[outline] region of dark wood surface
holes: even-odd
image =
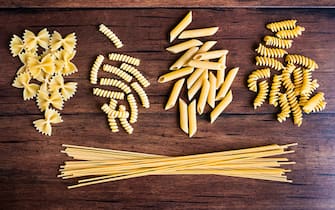
[[[217,48],[224,48],[230,51],[227,59],[228,67],[240,66],[240,71],[233,85],[234,101],[214,124],[210,124],[206,116],[198,117],[198,131],[194,138],[190,139],[182,133],[177,124],[177,109],[164,111],[163,107],[173,83],[157,84],[156,79],[165,72],[176,57],[163,50],[168,46],[167,35],[170,29],[186,13],[187,9],[29,9],[0,10],[0,205],[0,209],[141,209],[145,208],[156,209],[335,209],[335,130],[335,92],[333,87],[335,79],[334,69],[335,63],[335,9],[254,9],[250,8],[230,9],[194,9],[194,21],[190,27],[219,26],[220,30],[212,39],[218,40]],[[68,158],[60,152],[62,143],[100,147],[169,155],[184,155],[259,146],[274,143],[283,144],[292,142],[299,142],[296,153],[287,156],[297,162],[289,177],[294,180],[294,184],[287,184],[238,178],[214,176],[152,176],[132,179],[69,190],[65,187],[74,180],[64,181],[56,178],[58,167]],[[306,30],[302,36],[294,41],[294,45],[288,52],[302,54],[314,58],[320,67],[313,75],[320,83],[319,91],[325,92],[328,105],[324,112],[304,116],[303,125],[299,128],[294,126],[291,119],[281,125],[275,120],[276,109],[269,105],[264,105],[255,112],[251,103],[255,95],[247,90],[245,83],[247,75],[254,69],[254,48],[263,36],[270,33],[265,29],[265,23],[294,17]],[[78,39],[77,55],[73,61],[79,67],[79,72],[66,78],[67,81],[75,81],[80,84],[76,96],[66,103],[62,114],[64,122],[55,126],[52,137],[41,136],[32,126],[32,121],[42,117],[34,101],[22,101],[22,90],[10,87],[16,71],[20,64],[17,58],[12,58],[7,47],[12,34],[22,35],[24,28],[36,32],[45,27],[51,31],[56,30],[63,34],[76,32]],[[108,130],[105,115],[98,109],[103,100],[99,100],[91,94],[91,86],[88,80],[90,67],[96,55],[113,51],[122,52],[141,58],[142,62],[140,69],[149,79],[152,85],[147,89],[151,103],[151,108],[147,110],[140,108],[139,122],[135,124],[134,135],[128,135],[123,132],[113,134]],[[125,47],[117,50],[96,30],[99,23],[110,25],[124,42]],[[10,1],[9,5],[21,6]]]

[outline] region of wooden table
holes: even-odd
[[[176,5],[174,1],[139,1],[134,3],[129,0],[113,2],[103,1],[58,1],[53,5],[40,1],[0,1],[0,90],[0,209],[142,209],[146,208],[153,209],[335,209],[335,203],[335,93],[334,89],[335,43],[335,4],[332,0],[295,2],[278,0],[270,3],[255,1],[195,1]],[[294,184],[287,184],[238,178],[223,177],[211,175],[205,176],[151,176],[108,183],[71,190],[65,189],[73,180],[64,181],[56,177],[58,168],[67,157],[60,153],[62,143],[171,155],[185,155],[265,145],[273,143],[283,144],[293,142],[299,142],[296,153],[287,156],[297,163],[289,177],[294,180]],[[194,20],[190,27],[219,26],[220,30],[212,39],[218,40],[217,48],[224,48],[230,50],[227,61],[229,68],[239,65],[240,71],[233,85],[234,101],[212,126],[206,116],[198,117],[198,131],[194,138],[190,139],[178,129],[176,108],[164,112],[163,107],[173,83],[157,84],[157,78],[165,72],[176,57],[163,50],[168,46],[167,35],[172,26],[190,10],[186,6],[193,6]],[[276,121],[276,109],[267,104],[255,111],[251,102],[256,95],[246,89],[246,77],[254,68],[254,48],[263,36],[269,32],[265,28],[266,23],[290,18],[298,19],[298,23],[307,29],[302,36],[297,38],[289,51],[299,53],[314,58],[320,67],[313,75],[320,83],[319,91],[325,92],[328,104],[323,112],[304,116],[303,125],[299,128],[294,126],[291,119],[281,124]],[[37,32],[44,27],[64,34],[75,32],[78,38],[77,54],[74,61],[80,71],[65,80],[79,82],[79,88],[75,97],[68,101],[61,112],[64,122],[55,126],[52,137],[41,136],[32,126],[32,121],[42,117],[34,101],[22,101],[22,90],[10,86],[20,62],[11,56],[8,49],[9,40],[13,34],[22,35],[25,28]],[[133,136],[122,131],[114,135],[108,128],[105,116],[99,108],[103,101],[93,97],[88,79],[90,67],[98,54],[106,54],[112,51],[126,53],[140,58],[142,62],[140,69],[149,79],[152,85],[147,89],[151,103],[150,109],[140,109],[139,121],[135,124]],[[96,29],[101,22],[113,28],[124,42],[125,47],[117,50]]]

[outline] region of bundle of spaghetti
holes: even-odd
[[[210,174],[274,181],[285,182],[293,182],[287,178],[286,173],[292,171],[287,169],[281,168],[282,165],[290,165],[296,163],[290,161],[286,158],[276,156],[295,152],[289,148],[298,144],[296,143],[292,144],[280,145],[275,144],[251,148],[219,152],[191,155],[173,157],[167,156],[125,151],[104,149],[71,145],[62,145],[66,148],[61,152],[66,154],[74,159],[73,161],[66,161],[64,165],[60,166],[60,176],[62,179],[81,178],[77,184],[68,187],[69,189],[96,184],[120,180],[151,175],[176,175],[180,174],[189,175]]]
[[[277,116],[278,122],[283,122],[292,115],[294,124],[299,127],[302,125],[303,113],[319,112],[325,109],[327,104],[324,97],[320,97],[320,100],[314,100],[313,96],[324,95],[323,91],[318,93],[315,92],[319,85],[316,80],[312,79],[312,72],[318,69],[318,64],[313,59],[303,55],[297,54],[289,54],[285,49],[291,48],[293,41],[288,39],[298,38],[306,28],[296,25],[297,20],[285,20],[267,24],[266,27],[275,34],[271,36],[268,35],[264,37],[264,46],[261,42],[255,51],[259,54],[255,58],[257,66],[266,66],[269,72],[264,69],[251,71],[247,81],[249,90],[258,93],[254,100],[254,106],[261,106],[267,97],[263,90],[257,90],[257,84],[260,85],[267,79],[271,85],[271,90],[269,96],[269,104],[276,106],[280,105],[281,111]],[[272,77],[270,69],[276,70],[276,74]],[[260,99],[259,95],[264,96],[260,102]]]

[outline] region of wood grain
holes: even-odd
[[[194,21],[190,27],[219,26],[220,30],[212,39],[218,40],[217,49],[224,48],[229,50],[227,62],[229,68],[239,65],[240,71],[233,85],[234,101],[212,126],[209,122],[208,116],[198,117],[198,131],[194,138],[188,139],[177,126],[177,109],[164,111],[163,107],[173,83],[159,84],[156,81],[159,76],[168,71],[168,67],[176,57],[163,50],[168,46],[167,33],[173,26],[188,11],[184,9],[24,9],[0,10],[0,70],[0,205],[1,209],[94,209],[98,208],[119,209],[321,209],[335,209],[335,168],[334,164],[335,136],[335,94],[332,83],[335,79],[333,71],[335,47],[333,39],[335,32],[335,9],[211,9],[194,9]],[[145,152],[149,153],[169,155],[181,155],[202,153],[264,145],[274,143],[284,144],[298,141],[297,152],[288,156],[297,162],[290,176],[295,184],[288,184],[215,176],[153,176],[132,179],[67,191],[66,186],[73,180],[63,181],[56,178],[58,167],[67,158],[60,152],[62,143]],[[290,119],[282,125],[275,120],[276,109],[267,104],[254,112],[251,102],[255,95],[247,90],[245,82],[248,74],[254,69],[254,48],[263,36],[270,33],[264,27],[267,22],[295,17],[306,30],[302,36],[294,41],[290,53],[300,53],[315,59],[321,67],[312,74],[320,83],[319,91],[325,92],[328,104],[324,112],[304,116],[302,128],[295,127]],[[74,61],[80,71],[65,80],[79,82],[79,89],[75,97],[66,103],[62,112],[64,122],[55,126],[52,137],[41,136],[32,126],[32,121],[42,117],[34,101],[23,101],[21,90],[10,87],[15,73],[20,64],[17,58],[12,58],[8,50],[8,44],[12,34],[22,35],[24,28],[36,32],[45,27],[51,31],[56,30],[63,34],[76,32],[78,39],[78,52]],[[148,110],[140,108],[139,122],[135,124],[134,135],[128,135],[123,132],[112,134],[108,128],[105,116],[98,107],[105,101],[92,96],[91,91],[93,86],[89,84],[89,70],[96,55],[114,51],[126,53],[141,58],[140,70],[147,76],[152,84],[147,90],[152,105]],[[104,23],[112,28],[124,42],[126,47],[116,50],[106,38],[96,30],[99,23]]]

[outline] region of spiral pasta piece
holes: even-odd
[[[143,75],[139,70],[132,66],[125,63],[122,63],[120,67],[123,70],[133,75],[139,82],[143,87],[147,87],[151,84],[150,83]]]
[[[121,81],[115,79],[105,78],[101,78],[100,81],[100,85],[111,86],[119,88],[127,94],[129,94],[131,91],[130,87],[126,84]]]
[[[269,68],[265,68],[263,69],[259,69],[252,72],[249,76],[247,81],[249,90],[254,91],[252,92],[257,92],[257,80],[260,79],[270,78],[270,73],[271,73]]]
[[[295,91],[296,95],[300,95],[302,83],[303,83],[303,70],[299,67],[300,68],[295,68],[293,71],[292,76],[293,74],[293,83],[295,87]]]
[[[284,87],[288,90],[294,90],[295,88],[295,87],[291,79],[291,75],[295,68],[295,66],[293,65],[288,65],[283,69],[282,74],[282,82]]]
[[[295,38],[303,34],[301,33],[306,30],[304,29],[306,28],[299,26],[297,26],[293,29],[287,30],[283,30],[279,31],[275,34],[276,36],[282,39],[290,39]]]
[[[322,92],[320,92],[318,93],[308,100],[306,104],[303,107],[303,111],[308,114],[312,112],[321,102],[325,100],[324,95],[324,93]]]
[[[270,67],[278,71],[282,70],[284,67],[284,65],[280,62],[277,60],[273,58],[258,56],[256,56],[256,65],[261,66],[265,66]]]
[[[129,104],[130,108],[130,118],[129,122],[132,123],[133,123],[137,122],[138,114],[138,109],[136,101],[134,96],[132,95],[134,94],[130,94],[127,96],[127,100]]]
[[[256,109],[262,105],[265,101],[267,97],[269,88],[268,82],[267,81],[263,81],[259,83],[259,91],[255,99],[254,100],[254,109]]]
[[[306,93],[308,94],[302,95],[300,97],[299,104],[300,106],[304,106],[310,98],[311,96],[314,92],[319,86],[319,85],[316,79],[314,79],[311,83],[311,87],[310,92]]]
[[[287,95],[285,94],[280,94],[279,99],[279,103],[281,110],[282,111],[278,114],[277,115],[277,120],[281,123],[285,121],[286,121],[286,119],[290,117],[291,109],[290,111],[290,106],[288,102]]]
[[[140,63],[140,59],[124,54],[114,53],[110,53],[109,56],[109,60],[115,61],[119,61],[134,65],[135,66],[139,66]]]
[[[293,115],[293,119],[294,123],[295,124],[299,127],[301,126],[302,122],[302,110],[299,105],[298,102],[297,98],[294,92],[294,90],[287,90],[286,94],[287,94],[288,101]]]
[[[113,91],[97,88],[93,88],[93,94],[96,96],[108,98],[119,99],[119,100],[123,100],[125,95],[124,94],[123,92],[119,92]]]
[[[117,36],[116,34],[103,24],[100,24],[99,27],[99,31],[103,33],[104,35],[110,39],[115,46],[116,48],[120,48],[123,47],[123,43],[121,41]]]
[[[281,85],[282,81],[282,75],[274,75],[273,77],[273,81],[271,87],[271,89],[269,95],[269,104],[271,104],[277,107],[279,98]]]
[[[115,75],[128,82],[132,82],[131,81],[133,77],[129,74],[122,70],[114,66],[108,64],[104,64],[103,67],[103,71],[114,74]]]
[[[319,112],[325,109],[327,104],[325,101],[320,101],[320,103],[315,106],[312,111],[313,112]]]
[[[284,55],[288,53],[286,50],[277,48],[269,48],[265,46],[260,43],[258,47],[255,51],[262,56],[267,57],[276,58],[280,58],[284,57]]]
[[[108,122],[110,129],[113,133],[118,132],[119,132],[118,126],[115,118],[114,118],[110,116],[107,117],[108,121]]]
[[[267,24],[266,27],[267,28],[273,32],[277,32],[283,30],[288,30],[293,29],[297,26],[296,25],[297,20],[283,20],[285,21],[280,21]]]
[[[266,45],[275,47],[280,48],[287,49],[292,47],[293,41],[294,40],[285,40],[272,36],[265,36],[263,40],[264,40]]]
[[[313,70],[318,69],[318,64],[312,59],[302,55],[294,54],[290,54],[286,56],[285,61],[292,64],[300,65],[309,69],[312,71],[315,71]]]
[[[102,55],[98,55],[91,69],[90,76],[90,83],[93,84],[97,84],[98,78],[97,79],[98,73],[98,72],[101,66],[104,59],[104,56]]]
[[[132,82],[134,83],[131,83],[131,86],[139,96],[143,107],[145,108],[149,108],[150,107],[150,103],[147,95],[143,88],[136,82]]]
[[[309,93],[312,88],[312,76],[311,71],[310,71],[306,69],[304,69],[303,72],[303,78],[301,88],[301,95],[305,95]]]
[[[133,128],[128,121],[127,118],[119,118],[121,125],[128,134],[132,134],[134,129]],[[124,105],[120,105],[119,107],[119,111],[121,112],[125,112],[126,111],[126,107]]]

